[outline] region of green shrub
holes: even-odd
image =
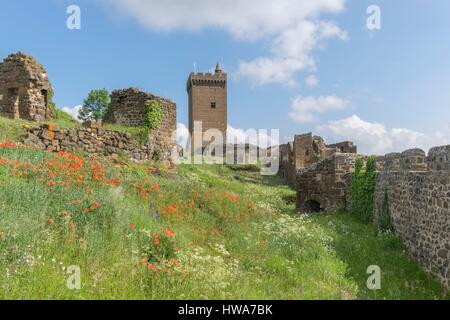
[[[159,102],[155,101],[150,101],[150,100],[145,103],[145,125],[149,130],[153,130],[157,129],[160,125],[163,119],[163,111],[161,107]]]
[[[384,232],[387,231],[392,231],[391,218],[390,214],[389,201],[389,197],[387,189],[385,189],[385,192],[383,201],[380,213],[379,222],[378,220],[379,229]]]
[[[352,189],[352,213],[357,216],[360,221],[364,223],[370,223],[373,219],[373,201],[375,188],[376,168],[376,158],[372,156],[368,158],[365,170],[363,170],[363,161],[361,158],[357,158],[355,166],[355,171],[353,176]]]
[[[138,129],[138,138],[141,144],[148,144],[148,137],[150,132],[159,128],[164,116],[163,111],[161,107],[159,102],[155,101],[148,100],[145,104],[144,126]]]
[[[158,162],[160,161],[162,156],[161,154],[161,150],[157,149],[156,151],[155,149],[152,155],[152,160]]]
[[[104,118],[107,112],[110,102],[110,97],[109,93],[105,88],[100,90],[92,90],[84,101],[81,110],[80,110],[78,118],[83,121],[95,120],[99,120]]]
[[[355,171],[353,175],[352,182],[352,212],[355,216],[360,217],[363,211],[361,197],[362,199],[362,195],[363,167],[363,159],[359,157],[356,160],[355,167]]]

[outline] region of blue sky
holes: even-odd
[[[55,100],[59,107],[71,108],[80,105],[90,90],[104,87],[110,90],[134,86],[174,100],[178,106],[178,123],[187,123],[187,96],[185,88],[186,79],[196,63],[198,71],[209,71],[219,60],[229,75],[229,124],[234,128],[279,129],[282,140],[291,139],[295,133],[313,132],[322,135],[330,142],[352,139],[359,145],[362,152],[380,154],[418,146],[426,149],[432,146],[450,143],[450,37],[449,1],[398,0],[394,1],[336,0],[280,0],[276,2],[263,0],[191,1],[190,7],[183,0],[98,0],[84,1],[44,0],[40,1],[16,0],[3,2],[0,14],[0,58],[19,50],[32,55],[46,67],[55,90]],[[81,30],[66,29],[67,7],[73,3],[81,8]],[[381,30],[369,31],[366,25],[368,5],[378,5],[381,10]]]

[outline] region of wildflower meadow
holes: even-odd
[[[295,193],[277,177],[261,177],[257,171],[233,169],[226,166],[180,166],[175,174],[157,166],[115,162],[78,153],[51,153],[24,147],[13,142],[2,142],[0,146],[0,299],[322,299],[449,298],[438,282],[411,260],[397,236],[360,223],[347,214],[303,216],[297,214],[291,199]],[[366,270],[372,259],[380,263],[384,274],[382,290],[369,290],[366,285],[367,275]],[[79,289],[67,286],[72,265],[80,269]]]

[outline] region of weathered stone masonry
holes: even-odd
[[[303,169],[298,170],[296,177],[297,203],[298,210],[305,212],[316,212],[320,211],[329,212],[337,212],[346,208],[347,195],[348,189],[348,177],[350,172],[354,171],[357,154],[334,154],[329,158],[311,165]]]
[[[223,142],[226,143],[227,139],[227,117],[228,113],[227,90],[227,73],[224,72],[218,63],[214,73],[190,73],[186,86],[189,97],[189,131],[193,140],[204,147],[208,145],[209,141],[203,141],[203,134],[212,129],[218,130],[222,133]],[[202,122],[202,129],[195,128],[195,122]]]
[[[154,160],[155,150],[164,150],[157,154],[161,157],[157,160],[168,166],[173,166],[171,154],[172,150],[162,149],[166,146],[158,145],[156,141],[151,141],[147,144],[142,144],[135,140],[130,133],[109,130],[93,127],[84,127],[72,129],[59,129],[51,125],[44,125],[38,128],[29,129],[27,136],[24,141],[25,145],[39,148],[51,151],[68,151],[81,150],[90,154],[98,154],[118,158],[123,154],[135,162],[142,162]]]
[[[306,168],[325,159],[329,158],[335,154],[344,153],[357,154],[357,147],[351,142],[343,142],[331,145],[327,145],[321,137],[312,135],[312,133],[307,134],[295,135],[294,141],[279,147],[280,153],[280,166],[279,175],[289,181],[294,186],[296,182],[296,175],[298,170]]]
[[[393,228],[403,241],[411,254],[423,265],[425,269],[437,275],[446,287],[450,287],[450,146],[432,148],[427,157],[424,151],[417,149],[408,150],[402,153],[395,153],[377,158],[377,173],[374,200],[374,219],[376,223],[380,214],[386,190],[388,192],[390,212]],[[331,157],[297,171],[297,206],[300,212],[322,211],[334,213],[342,209],[351,210],[351,198],[352,174],[355,166],[356,154],[336,154]]]
[[[120,124],[126,126],[141,127],[145,125],[145,104],[149,101],[157,101],[161,107],[163,114],[163,118],[161,124],[155,129],[150,132],[149,137],[149,143],[148,147],[153,151],[158,150],[162,153],[162,159],[170,159],[172,150],[176,145],[175,135],[176,131],[176,104],[167,99],[159,97],[135,88],[113,91],[111,95],[111,102],[106,116],[104,121],[109,123]]]
[[[176,129],[176,104],[170,100],[142,91],[137,88],[114,90],[111,95],[111,102],[104,120],[105,122],[137,127],[144,125],[145,113],[145,105],[147,101],[157,101],[160,105],[164,113],[164,117],[160,130],[169,129],[167,130]]]
[[[374,201],[375,220],[379,217],[386,189],[388,193],[391,218],[394,229],[400,236],[411,254],[429,271],[437,275],[446,286],[450,288],[450,146],[431,148],[427,158],[424,151],[417,149],[407,151],[401,154],[391,154],[386,156],[377,177]]]
[[[33,121],[43,121],[51,118],[51,111],[48,101],[48,95],[51,88],[47,73],[44,68],[31,57],[20,52],[18,53],[9,55],[0,65],[0,112],[9,117],[15,119],[23,119]]]

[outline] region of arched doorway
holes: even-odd
[[[320,203],[315,200],[308,200],[305,204],[304,206],[306,213],[315,213],[322,212],[323,210],[321,207]]]

